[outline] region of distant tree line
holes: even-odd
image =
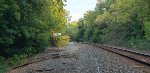
[[[74,37],[75,41],[87,42],[91,42],[98,43],[114,45],[121,46],[136,48],[143,49],[150,49],[150,0],[105,0],[105,2],[103,1],[99,0],[99,4],[98,2],[94,11],[87,11],[84,15],[84,17],[79,20],[77,24],[77,30],[78,30],[76,34],[74,34],[75,38]]]

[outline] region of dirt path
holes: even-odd
[[[57,50],[56,52],[55,47],[52,52],[52,49],[48,49],[47,51],[42,54],[40,54],[34,57],[31,61],[32,62],[33,62],[37,60],[41,60],[41,61],[25,66],[15,69],[9,71],[8,73],[147,73],[141,68],[142,66],[131,61],[129,61],[125,59],[120,56],[113,54],[101,49],[99,49],[95,47],[89,45],[83,44],[76,44],[71,42],[68,46],[62,48],[60,48],[64,50]],[[128,63],[129,62],[131,63]]]

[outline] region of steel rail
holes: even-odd
[[[106,45],[99,44],[95,44],[91,43],[92,44],[86,43],[88,44],[102,49],[115,53],[123,56],[131,59],[136,61],[137,62],[138,62],[150,67],[150,55],[145,54],[138,52],[128,50],[114,47]]]

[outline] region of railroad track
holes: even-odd
[[[101,48],[108,51],[118,54],[131,59],[136,61],[137,62],[141,63],[149,67],[150,67],[150,55],[145,54],[137,52],[124,49],[113,47],[107,45],[95,44],[89,44],[88,42],[88,44],[96,47]]]
[[[76,58],[77,60],[78,55],[74,55],[70,54],[65,50],[61,49],[50,49],[50,50],[42,54],[43,56],[45,54],[45,56],[44,56],[39,57],[34,60],[30,60],[26,62],[13,67],[8,70],[12,70],[20,68],[33,64],[41,62],[48,60],[62,58]],[[69,47],[65,47],[63,48],[67,48]],[[47,71],[49,70],[44,70]],[[69,51],[70,53],[70,50]],[[61,53],[61,51],[62,51],[62,52]],[[52,52],[54,53],[51,53]],[[46,54],[47,54],[47,55],[46,56]]]

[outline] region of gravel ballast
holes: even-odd
[[[46,53],[41,55],[37,55],[39,59],[40,58],[43,58],[43,55],[47,58],[46,59],[42,61],[28,65],[27,66],[15,69],[9,71],[8,73],[149,73],[145,71],[142,65],[139,64],[134,62],[135,61],[130,60],[119,55],[117,55],[99,48],[94,47],[94,46],[83,44],[78,44],[80,43],[75,44],[71,42],[68,46],[63,48],[63,50],[54,52],[50,51],[49,52],[47,51]]]

